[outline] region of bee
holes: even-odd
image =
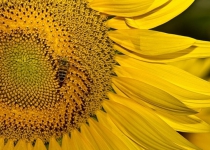
[[[63,58],[58,60],[58,65],[57,76],[59,83],[60,86],[62,86],[65,80],[68,73],[68,72],[70,65],[70,63],[65,59]]]

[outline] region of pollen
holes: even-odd
[[[74,129],[79,128],[82,123],[86,123],[87,119],[93,115],[96,110],[101,109],[101,102],[106,98],[106,93],[110,90],[111,84],[110,79],[113,73],[112,69],[114,64],[112,44],[107,35],[108,28],[106,26],[106,17],[89,8],[85,0],[44,0],[30,0],[26,1],[20,0],[8,0],[0,2],[0,73],[0,135],[6,138],[15,140],[24,139],[28,141],[33,141],[37,138],[47,141],[53,136],[60,138],[62,134],[71,132]]]

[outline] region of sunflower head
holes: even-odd
[[[63,134],[80,127],[80,124],[85,122],[95,111],[101,107],[101,101],[106,98],[106,93],[110,88],[110,78],[114,61],[113,59],[112,44],[108,38],[107,33],[108,28],[105,25],[106,18],[88,7],[85,1],[57,1],[30,0],[26,1],[18,0],[0,1],[0,57],[1,61],[0,68],[1,73],[0,78],[0,135],[8,139],[25,139],[29,141],[39,138],[48,142],[51,136],[59,137]]]
[[[203,132],[210,131],[209,125],[195,116],[197,110],[206,105],[210,106],[210,85],[184,71],[170,65],[167,63],[202,55],[206,57],[210,43],[181,36],[172,35],[155,31],[149,30],[169,20],[180,13],[190,5],[193,0],[134,0],[26,0],[0,0],[0,7],[0,122],[0,149],[9,150],[30,150],[46,150],[49,141],[49,150],[61,150],[60,142],[63,150],[110,149],[136,150],[143,149],[168,149],[172,150],[183,149],[198,149],[175,131],[194,132]],[[191,81],[195,82],[192,86]]]

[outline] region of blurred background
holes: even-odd
[[[210,41],[210,0],[195,0],[195,1],[188,9],[178,16],[169,22],[164,24],[164,25],[158,27],[154,29],[156,30],[163,31],[169,33],[177,34],[181,35],[188,36],[198,39],[202,40],[206,40]]]
[[[201,40],[210,41],[210,0],[195,0],[195,2],[185,11],[170,21],[158,27],[154,28],[154,30],[160,31],[168,33],[175,34],[192,37],[193,38]],[[197,59],[178,62],[172,64],[187,71],[206,80],[210,81],[210,58],[205,58],[203,59]],[[209,52],[210,54],[210,49]]]
[[[196,39],[210,41],[210,0],[195,0],[195,2],[184,12],[172,20],[167,23],[156,28],[154,30],[175,34],[186,36],[188,36]],[[194,59],[182,61],[171,64],[180,68],[208,81],[210,81],[210,58],[202,58],[198,59]],[[197,133],[199,134],[193,133],[179,133],[181,134],[190,141],[204,150],[210,150],[210,133]],[[207,109],[202,109],[198,115],[196,115],[205,121],[210,124],[210,108],[205,108]],[[210,50],[209,48],[209,52],[210,54]]]

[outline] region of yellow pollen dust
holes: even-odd
[[[85,123],[92,114],[101,107],[101,103],[106,97],[106,92],[110,90],[110,79],[114,62],[113,58],[112,45],[107,34],[107,28],[105,25],[106,18],[95,11],[89,8],[85,0],[45,0],[30,0],[26,1],[22,0],[9,0],[0,2],[0,60],[1,58],[0,70],[0,136],[14,140],[25,139],[28,141],[32,141],[38,138],[48,142],[51,136],[61,137],[63,134],[80,127],[81,123]]]

